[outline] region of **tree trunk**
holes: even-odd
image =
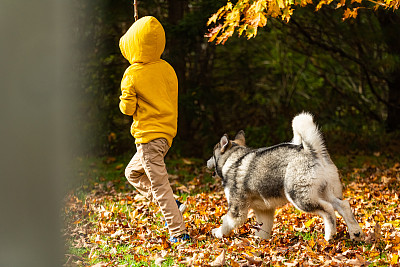
[[[397,70],[398,72],[394,75],[393,80],[388,83],[389,87],[389,92],[388,97],[389,103],[388,110],[387,125],[387,129],[389,132],[397,130],[400,130],[400,70],[398,67]]]
[[[387,130],[390,131],[400,130],[400,65],[397,63],[393,69],[388,75],[387,80],[389,90],[388,95],[388,102],[387,109],[388,115],[386,123]],[[393,54],[396,58],[400,58],[400,15],[398,13],[391,11],[380,11],[378,16],[384,36],[385,42],[388,47],[389,53]]]

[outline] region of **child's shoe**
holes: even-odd
[[[187,206],[183,203],[179,202],[181,201],[176,200],[176,202],[178,206],[178,207],[182,214],[184,213],[187,208]]]
[[[168,240],[172,243],[175,243],[185,241],[190,241],[191,239],[189,235],[187,234],[183,234],[178,237],[172,237]]]

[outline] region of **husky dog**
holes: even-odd
[[[221,177],[228,204],[228,212],[223,218],[222,226],[212,230],[212,234],[220,239],[245,222],[250,208],[254,210],[257,222],[261,224],[261,229],[256,230],[256,235],[263,239],[270,239],[273,224],[275,209],[288,202],[292,203],[298,210],[318,214],[323,218],[325,227],[325,240],[330,240],[336,233],[336,220],[335,209],[343,217],[348,227],[350,238],[356,240],[362,240],[365,235],[354,217],[348,201],[342,199],[342,188],[337,169],[330,157],[326,149],[320,132],[314,123],[312,115],[308,113],[301,113],[293,119],[292,124],[294,137],[291,143],[284,143],[266,148],[252,149],[245,146],[245,134],[241,130],[231,142],[225,134],[214,148],[213,155],[207,162],[207,167],[211,169],[215,168],[216,174]]]

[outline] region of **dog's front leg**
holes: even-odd
[[[275,209],[271,209],[265,210],[254,209],[254,210],[256,217],[257,222],[261,224],[260,229],[255,231],[255,235],[261,238],[262,239],[270,239],[273,226],[273,225]]]
[[[218,238],[229,235],[231,231],[235,229],[244,223],[247,218],[247,210],[241,210],[237,207],[232,209],[237,212],[232,212],[231,209],[228,212],[223,218],[223,222],[221,226],[212,230],[212,235]]]
[[[221,226],[212,230],[212,235],[216,237],[221,239],[224,235],[228,235],[233,229],[232,219],[228,217],[228,213],[227,215],[223,216],[223,222]]]

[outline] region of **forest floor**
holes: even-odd
[[[350,241],[347,229],[342,218],[338,215],[337,224],[337,233],[332,241],[326,242],[323,237],[324,227],[320,217],[298,211],[290,203],[277,210],[271,239],[261,241],[253,235],[253,230],[258,225],[251,214],[247,222],[230,236],[219,240],[210,235],[211,229],[220,226],[222,216],[226,213],[227,203],[220,180],[214,180],[204,166],[206,162],[196,159],[188,159],[166,160],[171,184],[179,200],[189,206],[183,216],[193,241],[176,244],[171,244],[167,241],[169,236],[159,209],[154,203],[150,203],[135,191],[124,177],[125,158],[79,159],[79,175],[82,179],[80,183],[70,190],[65,200],[64,215],[65,226],[63,232],[66,244],[65,266],[260,266],[399,266],[400,242],[400,209],[399,205],[400,183],[400,161],[398,156],[383,155],[376,153],[368,156],[358,155],[332,156],[333,160],[339,168],[344,188],[344,198],[348,199],[357,220],[366,234],[366,241],[356,242]]]

